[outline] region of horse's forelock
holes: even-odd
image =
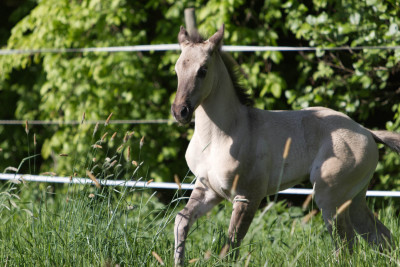
[[[203,43],[205,40],[205,38],[199,34],[200,33],[196,30],[192,32],[188,37],[189,42],[196,44]]]

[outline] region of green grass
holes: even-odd
[[[125,188],[106,188],[98,189],[92,186],[63,186],[55,189],[51,186],[33,183],[14,185],[7,182],[0,190],[0,215],[0,266],[117,266],[156,266],[160,264],[152,254],[153,250],[162,258],[166,266],[173,266],[173,219],[178,210],[184,206],[178,200],[168,205],[162,205],[151,191]],[[384,255],[369,247],[363,240],[357,245],[353,254],[344,253],[339,257],[335,257],[335,249],[319,213],[306,223],[301,223],[306,213],[298,207],[287,207],[284,202],[277,203],[266,213],[258,213],[240,249],[240,256],[236,264],[227,257],[220,259],[219,254],[224,244],[232,208],[230,203],[225,202],[195,223],[188,237],[186,259],[191,260],[190,266],[256,266],[400,266],[400,253],[396,250]],[[399,220],[395,215],[395,211],[389,203],[386,208],[379,211],[379,217],[393,232],[396,244],[399,244]]]
[[[173,226],[175,215],[185,204],[182,192],[177,191],[174,200],[167,205],[161,204],[156,197],[156,192],[146,189],[137,189],[118,187],[106,187],[98,188],[88,185],[53,185],[41,183],[24,183],[0,182],[0,266],[156,266],[160,264],[155,255],[159,255],[166,266],[172,266],[174,245]],[[225,243],[232,206],[229,202],[224,202],[194,224],[189,234],[186,246],[186,259],[189,266],[400,266],[400,252],[396,250],[383,254],[370,247],[361,239],[350,256],[345,250],[337,258],[333,243],[319,213],[304,224],[303,219],[309,212],[297,207],[289,207],[283,202],[276,203],[266,212],[258,212],[240,249],[240,256],[235,263],[229,256],[221,257],[220,253]],[[102,138],[96,141],[94,137],[98,127],[94,130],[92,143],[102,147],[91,146],[86,155],[72,155],[75,165],[71,173],[78,172],[78,177],[87,170],[91,170],[97,179],[138,179],[142,174],[146,176],[147,171],[141,169],[141,150],[143,143],[137,140],[133,143],[140,146],[134,158],[139,162],[139,167],[131,163],[128,147],[132,133],[127,133],[118,143],[117,139],[109,144],[104,140],[106,128],[105,126],[99,131]],[[392,231],[396,244],[400,243],[399,220],[396,214],[398,207],[388,200],[385,207],[378,210],[378,217]],[[29,155],[20,164],[17,169],[27,162],[37,157]]]

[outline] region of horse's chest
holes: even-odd
[[[226,193],[231,188],[235,174],[236,174],[240,164],[238,160],[232,157],[230,152],[229,145],[223,146],[217,146],[210,144],[203,146],[199,146],[198,143],[191,141],[186,153],[186,160],[189,167],[197,178],[206,178],[213,190],[223,196],[227,194]]]

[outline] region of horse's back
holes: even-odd
[[[293,140],[286,163],[290,167],[285,175],[284,180],[290,185],[308,177],[313,181],[321,169],[333,176],[352,171],[359,172],[368,169],[375,168],[377,161],[377,146],[370,132],[344,114],[327,108],[315,107],[296,111],[268,111],[254,110],[256,121],[253,125],[258,135],[252,135],[265,140],[266,147],[262,148],[255,147],[253,151],[265,149],[265,154],[269,155],[268,160],[273,163],[267,165],[272,169],[266,170],[274,181],[277,177],[281,166],[283,149],[286,141],[289,137]]]
[[[254,137],[267,139],[270,145],[269,147],[273,149],[282,150],[286,139],[290,137],[295,144],[298,144],[298,149],[305,153],[313,159],[321,148],[330,145],[334,151],[334,146],[342,144],[346,144],[353,150],[359,150],[372,145],[376,146],[373,137],[369,131],[346,115],[328,108],[318,107],[314,107],[301,110],[293,111],[267,111],[254,109],[252,112],[256,114],[249,117],[254,118],[254,122],[250,124],[254,128],[252,131]]]

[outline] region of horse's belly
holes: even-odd
[[[278,193],[278,192],[292,187],[301,183],[305,181],[309,178],[309,174],[301,176],[297,175],[294,177],[290,177],[282,178],[280,182],[279,178],[275,179],[271,179],[267,191],[267,195],[272,195]]]
[[[308,180],[310,174],[309,172],[311,163],[305,161],[298,160],[294,162],[289,162],[285,163],[282,170],[282,164],[278,165],[279,167],[269,171],[267,195],[275,194],[278,192],[294,186]]]

